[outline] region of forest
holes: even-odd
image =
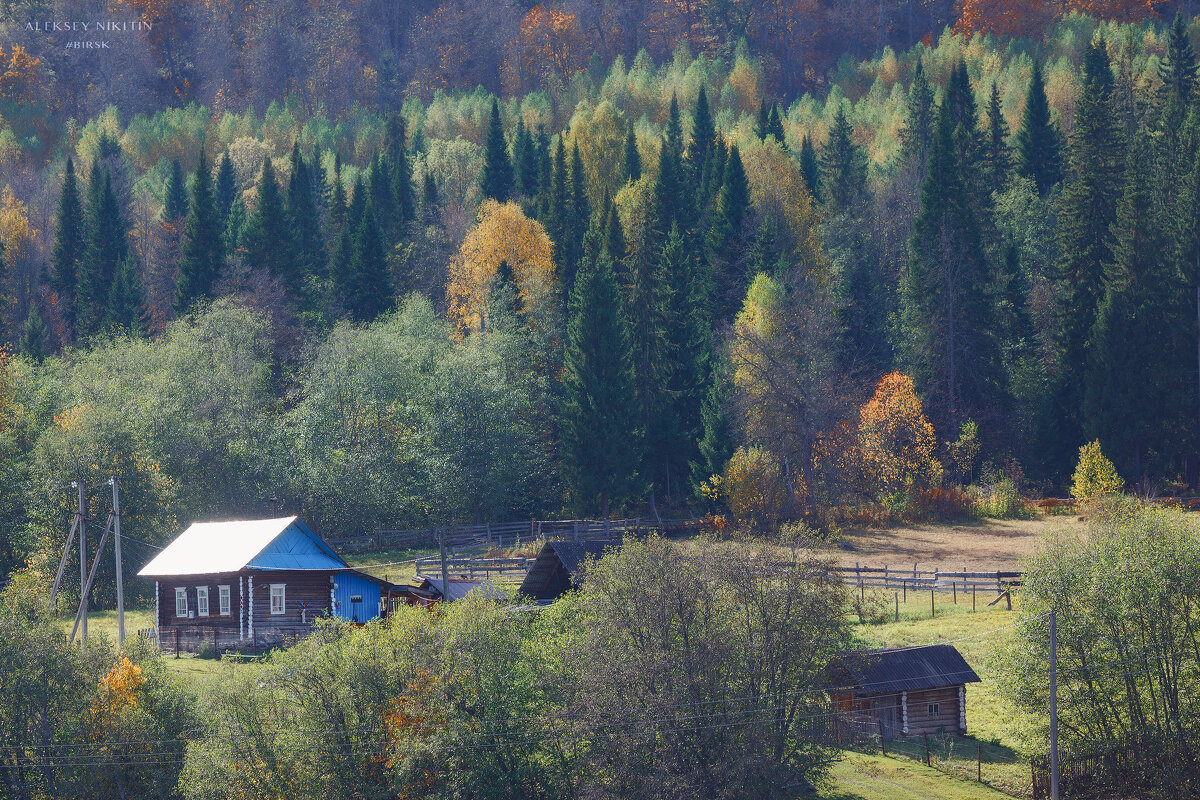
[[[747,32],[727,49],[680,33],[667,50],[595,51],[528,84],[443,90],[338,106],[312,77],[236,107],[212,94],[213,74],[170,99],[109,97],[100,109],[55,90],[53,102],[25,102],[49,84],[94,85],[17,45],[1,85],[0,224],[5,352],[0,378],[3,566],[53,558],[48,542],[72,506],[68,482],[121,476],[131,535],[159,544],[193,518],[293,510],[332,535],[396,527],[566,514],[714,515],[715,522],[767,529],[788,518],[819,526],[940,513],[1065,491],[1081,445],[1098,440],[1128,485],[1146,493],[1188,494],[1200,478],[1200,111],[1192,24],[1127,7],[1103,9],[1113,20],[1061,8],[1035,38],[1007,29],[1002,4],[966,3],[934,39],[837,60],[791,101],[778,55]]]

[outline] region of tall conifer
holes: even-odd
[[[93,165],[92,190],[87,215],[86,246],[80,269],[77,290],[76,316],[78,333],[82,338],[100,332],[108,312],[109,296],[119,266],[129,253],[126,229],[120,204],[115,194],[109,169],[101,169],[98,159]]]
[[[1034,180],[1040,194],[1044,196],[1061,180],[1062,172],[1059,135],[1051,119],[1040,65],[1035,61],[1027,96],[1025,110],[1015,140],[1018,166],[1021,172]]]
[[[505,202],[509,197],[513,188],[513,167],[509,155],[497,101],[494,97],[492,104],[491,114],[486,137],[483,170],[481,174],[481,186],[483,197]]]
[[[211,296],[223,265],[223,229],[216,203],[206,153],[201,149],[193,179],[190,209],[185,221],[180,249],[179,270],[175,290],[174,306],[177,313],[185,312],[197,298]]]
[[[73,326],[75,318],[75,296],[80,262],[85,246],[85,221],[73,161],[69,156],[65,166],[64,178],[55,219],[55,239],[51,259],[50,285],[58,297],[68,324]]]

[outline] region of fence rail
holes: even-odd
[[[832,567],[831,572],[842,575],[843,581],[863,589],[900,590],[953,592],[986,589],[1001,592],[1023,583],[1024,575],[1023,571],[1001,570],[973,570],[944,571],[939,568],[931,570],[918,570],[915,564],[912,569],[857,565]]]
[[[690,519],[655,521],[631,518],[608,520],[590,519],[517,521],[414,529],[382,529],[366,535],[328,539],[330,544],[344,551],[377,551],[434,548],[444,539],[446,546],[456,550],[492,547],[516,547],[531,541],[555,539],[573,539],[577,541],[616,540],[628,535],[641,536],[653,532],[676,534],[699,528],[699,520]]]

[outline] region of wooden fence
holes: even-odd
[[[912,568],[873,567],[862,565],[833,567],[831,571],[841,575],[846,582],[865,590],[869,589],[909,591],[921,591],[964,592],[987,589],[1002,592],[1023,582],[1024,573],[1020,571],[990,570],[974,570],[944,571],[937,567],[932,570],[919,570],[915,563]]]
[[[653,532],[671,535],[697,530],[700,522],[695,519],[654,521],[633,518],[608,520],[586,519],[560,520],[536,520],[398,530],[383,529],[361,536],[329,539],[329,544],[343,551],[382,551],[435,548],[439,546],[439,539],[444,539],[446,546],[456,550],[493,547],[519,547],[522,543],[553,539],[572,539],[577,541],[618,540],[628,535],[641,536]]]

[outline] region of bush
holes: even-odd
[[[781,472],[777,459],[767,450],[756,447],[747,448],[741,447],[736,451],[726,467],[722,485],[730,511],[740,520],[748,522],[753,526],[770,529],[778,519],[784,505],[784,495]]]
[[[1091,504],[1104,497],[1120,493],[1124,487],[1124,482],[1109,459],[1102,453],[1100,444],[1097,440],[1081,447],[1079,461],[1073,477],[1072,495],[1083,504]]]
[[[972,501],[974,513],[981,517],[996,519],[1031,519],[1037,516],[1036,508],[1020,494],[1015,483],[1010,478],[1001,478],[989,484],[968,487],[967,492]]]
[[[915,518],[934,521],[949,521],[973,518],[976,514],[974,504],[969,496],[959,487],[939,488],[917,491],[913,497],[913,514]]]

